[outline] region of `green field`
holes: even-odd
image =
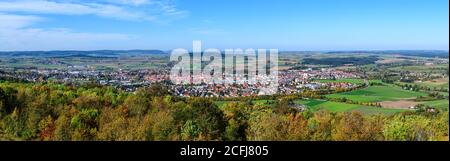
[[[447,79],[438,80],[440,81],[436,81],[432,80],[434,81],[417,82],[416,84],[418,84],[420,86],[424,86],[434,88],[440,89],[441,88],[445,89],[449,89],[449,78],[445,78]]]
[[[447,78],[432,80],[433,81],[417,82],[417,84],[425,86],[440,88],[444,88],[448,89],[449,87],[449,79],[447,76]]]
[[[429,101],[422,103],[425,105],[433,107],[439,109],[444,110],[448,110],[449,108],[449,101],[447,100],[437,100],[435,101]]]
[[[26,68],[49,69],[60,69],[58,70],[68,69],[69,66],[85,66],[99,70],[114,69],[116,70],[121,69],[138,70],[153,69],[157,69],[162,67],[166,65],[169,61],[169,57],[166,55],[161,55],[153,54],[151,55],[125,56],[109,57],[81,56],[57,57],[26,57],[14,58],[14,59],[6,57],[0,57],[0,68]]]
[[[421,65],[407,66],[403,66],[391,68],[389,69],[396,71],[408,71],[421,72],[438,73],[444,73],[448,72],[445,70],[448,69],[448,64],[439,64],[437,65]]]
[[[298,100],[294,103],[305,105],[313,111],[324,110],[326,110],[332,112],[345,112],[358,111],[362,113],[367,115],[371,115],[380,113],[388,115],[394,114],[400,112],[408,111],[410,110],[400,109],[393,109],[381,108],[366,106],[351,104],[344,103],[334,102],[323,100]]]
[[[406,111],[410,111],[409,110],[403,109],[393,109],[381,108],[351,104],[321,100],[297,100],[293,102],[297,104],[305,105],[310,109],[313,111],[326,110],[332,112],[345,112],[358,111],[366,115],[371,115],[380,113],[388,115]],[[255,100],[251,102],[256,105],[256,104],[260,104],[270,106],[276,105],[274,100]],[[238,102],[236,101],[216,101],[215,104],[221,109],[231,102]]]
[[[422,87],[428,87],[432,89],[436,88],[437,89],[441,89],[441,88],[445,89],[449,89],[449,78],[447,77],[448,78],[437,79],[428,81],[420,82],[408,83],[400,82],[396,82],[396,83],[404,85],[416,85]]]
[[[385,85],[387,86],[371,86],[367,88],[359,90],[357,90],[349,92],[341,93],[326,95],[327,98],[346,98],[353,101],[362,102],[370,102],[391,101],[403,99],[408,99],[415,98],[419,96],[425,96],[428,94],[424,93],[404,90],[399,87]]]

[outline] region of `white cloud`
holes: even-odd
[[[149,0],[103,0],[107,2],[120,4],[131,5],[138,6],[150,4],[152,2]]]
[[[0,32],[2,28],[3,29],[12,29],[25,27],[30,25],[34,23],[42,20],[42,18],[41,17],[33,16],[14,15],[12,15],[0,13]]]
[[[0,12],[12,13],[11,12],[17,13],[17,12],[29,14],[45,14],[68,15],[92,15],[101,17],[112,18],[123,20],[142,21],[161,21],[174,18],[184,17],[188,12],[183,10],[179,10],[172,2],[171,0],[94,0],[89,2],[77,0],[18,0],[14,1],[0,1]]]
[[[185,16],[187,12],[179,9],[169,0],[93,0],[89,1],[79,0],[0,0],[0,50],[58,50],[75,49],[79,50],[108,49],[114,48],[119,49],[131,48],[130,44],[136,44],[137,37],[132,35],[113,33],[102,33],[82,32],[76,31],[66,28],[35,28],[34,24],[41,23],[47,19],[56,20],[51,15],[79,16],[84,15],[130,21],[150,21],[158,23],[166,23],[174,19]]]
[[[13,15],[0,13],[0,38],[0,50],[54,50],[77,49],[82,49],[89,50],[101,48],[108,48],[111,46],[121,47],[120,44],[125,44],[122,42],[132,41],[135,37],[130,35],[111,33],[94,33],[78,32],[63,28],[43,29],[30,27],[32,24],[42,20],[42,18],[34,16]]]
[[[133,38],[127,35],[118,34],[102,33],[87,33],[75,32],[70,30],[64,29],[21,29],[19,30],[10,30],[6,32],[0,32],[0,50],[76,50],[90,50],[102,48],[109,48],[113,46],[119,45],[125,41],[129,41]]]
[[[32,14],[47,14],[70,15],[93,15],[102,17],[122,19],[123,20],[154,20],[155,17],[144,12],[139,10],[132,10],[125,7],[110,4],[92,3],[77,3],[69,1],[69,2],[50,1],[42,0],[36,0],[32,1],[26,0],[24,1],[8,1],[0,2],[0,12],[18,12]]]

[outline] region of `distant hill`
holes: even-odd
[[[336,51],[326,52],[329,54],[342,54],[361,53],[378,54],[397,55],[410,56],[429,57],[448,58],[449,58],[449,53],[448,51],[436,50],[390,50],[388,51]]]
[[[356,57],[336,58],[325,58],[317,59],[309,58],[303,59],[303,63],[305,64],[318,65],[325,65],[336,66],[340,66],[348,64],[355,65],[360,65],[373,64],[378,60],[380,59],[375,56],[370,56],[366,57]]]
[[[166,52],[159,50],[106,50],[84,51],[77,51],[73,50],[75,51],[18,51],[0,52],[0,56],[8,56],[19,57],[23,56],[42,57],[93,57],[115,57],[125,55],[154,55],[167,54]]]
[[[68,51],[14,51],[0,52],[0,56],[11,56],[15,57],[28,56],[34,57],[38,56],[45,57],[81,57],[115,57],[122,56],[145,55],[163,55],[171,53],[160,50],[102,50],[84,51],[70,50]],[[360,53],[373,54],[399,55],[408,56],[433,57],[444,58],[449,58],[449,52],[440,50],[390,50],[386,51],[334,51],[324,52],[327,54],[362,54]],[[284,51],[280,54],[302,54],[306,55],[316,53],[321,53],[323,52],[303,51]]]

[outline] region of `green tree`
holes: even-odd
[[[181,128],[181,135],[180,133],[182,140],[188,141],[195,140],[200,136],[201,131],[197,125],[192,120],[188,120]]]
[[[22,119],[20,118],[20,114],[18,110],[16,109],[9,115],[8,115],[4,118],[3,123],[4,132],[12,137],[21,137],[21,134],[24,127]]]
[[[131,95],[126,98],[124,102],[124,105],[129,109],[130,115],[134,116],[138,116],[141,117],[145,115],[149,109],[150,107],[150,97],[145,94],[145,91],[141,90],[139,91],[138,91],[136,95]]]
[[[174,120],[170,112],[166,111],[161,111],[156,113],[155,112],[152,116],[155,120],[155,122],[152,128],[152,140],[158,141],[175,140],[177,136],[173,136],[176,134],[175,128],[176,129]]]
[[[225,135],[224,133],[225,140],[236,141],[242,141],[246,140],[246,131],[248,127],[247,118],[248,120],[248,107],[249,105],[245,103],[238,103],[233,102],[226,104],[223,108],[223,109],[225,116],[226,121],[227,120],[228,124],[225,130]]]
[[[226,121],[224,117],[223,111],[220,110],[211,100],[203,98],[195,98],[188,100],[188,105],[179,109],[175,109],[174,114],[174,118],[178,124],[184,125],[190,119],[194,125],[199,129],[203,138],[207,140],[222,140],[223,133],[225,130],[226,125]]]
[[[39,133],[40,140],[48,141],[53,140],[54,137],[55,125],[53,118],[50,115],[40,121],[39,123],[39,127],[40,135]]]
[[[94,140],[96,136],[98,129],[98,121],[99,111],[96,109],[86,109],[82,110],[72,117],[70,124],[71,128],[73,129],[72,138],[74,140]]]
[[[308,127],[309,135],[311,135],[311,140],[322,141],[328,141],[332,140],[332,135],[334,116],[332,113],[325,111],[317,111],[319,112],[315,112],[313,117],[311,117],[308,121]]]
[[[62,115],[58,117],[58,118],[55,122],[54,139],[52,140],[63,141],[67,141],[71,140],[71,131],[70,122],[70,118],[64,115]]]
[[[283,129],[286,129],[287,131],[287,140],[299,141],[308,140],[309,140],[308,127],[308,123],[307,119],[304,118],[302,114],[298,113],[294,114],[290,114],[288,115],[284,124]]]
[[[386,124],[383,133],[384,135],[386,140],[393,141],[393,140],[398,141],[425,141],[429,140],[432,135],[432,132],[430,128],[430,120],[424,117],[425,116],[413,115],[408,115],[404,116],[397,116]]]
[[[249,119],[249,127],[247,130],[247,140],[254,141],[275,141],[286,140],[286,131],[283,127],[284,120],[281,116],[274,113],[273,113],[271,109],[260,109],[262,110],[258,110],[251,113]]]
[[[353,141],[364,140],[363,136],[364,136],[365,131],[364,130],[364,121],[365,121],[361,113],[356,111],[354,111],[350,113],[344,113],[342,117],[337,122],[337,126],[334,126],[335,130],[333,130],[333,140],[348,141]]]

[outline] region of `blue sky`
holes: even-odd
[[[0,5],[0,50],[88,50],[111,49],[157,49],[168,50],[176,48],[192,49],[192,40],[202,40],[204,48],[274,48],[282,50],[366,50],[429,49],[448,50],[449,38],[449,0],[89,0],[1,0]]]

